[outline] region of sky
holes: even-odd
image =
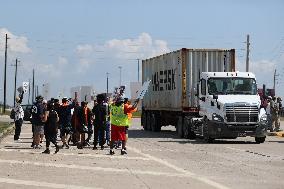
[[[22,82],[32,80],[32,69],[35,69],[36,84],[41,94],[41,87],[45,82],[50,84],[50,94],[56,98],[59,94],[70,97],[70,88],[82,85],[93,85],[97,93],[106,92],[106,85],[107,71],[109,74],[109,92],[120,83],[120,71],[118,67],[121,66],[122,76],[122,84],[126,85],[129,92],[130,81],[138,81],[137,59],[144,59],[183,48],[209,48],[236,49],[237,70],[245,72],[246,36],[250,34],[250,71],[256,74],[258,85],[266,84],[268,88],[272,88],[275,68],[277,72],[276,95],[284,97],[284,10],[284,0],[278,0],[176,0],[71,0],[0,0],[1,7],[0,16],[0,101],[3,101],[4,56],[5,42],[5,34],[8,34],[7,85],[7,96],[8,104],[13,104],[14,77],[16,57],[19,61],[17,85],[22,86]]]

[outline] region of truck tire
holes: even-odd
[[[188,118],[185,117],[183,120],[183,137],[187,139],[189,138],[189,132],[190,128],[188,127],[190,127]]]
[[[146,117],[146,127],[145,127],[147,131],[150,131],[151,129],[151,113],[149,112],[147,112]]]
[[[214,138],[213,138],[209,136],[208,125],[208,120],[209,119],[205,118],[203,124],[203,138],[206,143],[213,143],[214,142]]]
[[[161,130],[161,126],[158,114],[154,113],[152,113],[151,116],[151,122],[150,126],[151,124],[150,130],[154,132],[159,132]]]
[[[183,129],[183,117],[181,116],[179,116],[176,129],[177,133],[177,135],[181,138],[185,137],[184,136]]]
[[[147,126],[146,128],[147,124],[147,119],[146,114],[147,113],[143,112],[141,118],[141,125],[143,126],[144,130],[147,130]]]
[[[256,143],[261,144],[259,143],[264,143],[266,138],[267,137],[255,137],[255,139]]]
[[[187,133],[187,137],[184,137],[190,139],[194,139],[196,138],[196,134],[194,132],[192,127],[193,127],[192,119],[190,117],[186,117],[184,120],[184,126],[188,127],[187,128],[187,131],[185,131],[189,133]],[[186,135],[185,133],[184,135]]]

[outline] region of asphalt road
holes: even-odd
[[[69,149],[61,149],[58,154],[42,154],[43,149],[30,149],[31,140],[31,124],[25,124],[21,135],[22,142],[14,143],[12,134],[2,140],[0,146],[0,188],[39,188],[92,188],[170,188],[196,188],[200,189],[211,188],[225,189],[230,188],[249,188],[265,189],[284,188],[284,137],[268,136],[266,142],[262,144],[256,144],[253,137],[239,138],[235,140],[218,140],[213,144],[206,144],[200,139],[195,140],[179,139],[176,135],[173,127],[165,127],[161,132],[157,133],[142,130],[139,119],[133,119],[133,127],[129,130],[128,154],[123,156],[116,149],[116,154],[112,156],[108,155],[109,149],[95,151],[90,148],[80,150],[73,146]],[[54,148],[50,149],[54,153]]]

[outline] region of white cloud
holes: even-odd
[[[95,59],[102,56],[105,58],[128,59],[134,59],[138,58],[143,59],[155,56],[169,52],[170,50],[167,45],[167,42],[163,40],[153,40],[151,36],[147,33],[141,33],[137,38],[133,39],[112,39],[106,42],[102,45],[96,45],[98,44],[90,45],[91,44],[79,45],[77,46],[76,51],[80,58],[91,58]]]
[[[83,44],[85,45],[78,45],[76,49],[76,53],[80,56],[89,55],[91,54],[93,50],[93,46],[88,44]]]
[[[11,53],[30,53],[31,51],[31,49],[27,46],[28,40],[27,38],[23,36],[19,36],[15,35],[9,31],[5,28],[0,28],[0,37],[1,39],[5,39],[5,35],[7,34],[8,38],[8,48]],[[5,46],[3,45],[1,45],[0,48],[1,51],[4,51]],[[4,41],[5,44],[5,40],[1,40]]]

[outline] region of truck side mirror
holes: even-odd
[[[213,99],[217,99],[216,100],[218,99],[218,95],[213,94]]]

